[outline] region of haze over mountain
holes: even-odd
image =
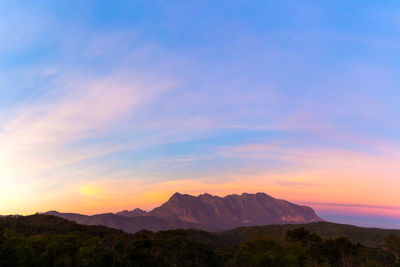
[[[213,196],[209,194],[203,194],[196,197],[186,194],[175,193],[167,202],[149,212],[137,208],[131,211],[122,211],[115,214],[111,213],[101,214],[90,216],[72,213],[59,213],[55,211],[51,211],[46,213],[84,224],[91,225],[102,225],[123,230],[130,233],[136,232],[143,229],[154,231],[181,228],[189,228],[213,231],[232,229],[241,226],[249,226],[273,224],[297,224],[324,221],[317,216],[312,208],[304,206],[297,205],[284,200],[276,199],[264,193],[235,195],[229,195],[225,197]]]

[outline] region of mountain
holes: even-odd
[[[139,209],[135,209],[131,211],[125,210],[115,214],[111,213],[101,214],[90,216],[72,213],[59,213],[55,211],[51,211],[46,213],[84,224],[91,225],[102,225],[122,230],[129,233],[136,232],[145,229],[153,231],[182,228],[187,229],[187,228],[200,229],[211,231],[218,231],[231,229],[242,226],[249,226],[273,224],[294,224],[324,221],[309,207],[297,205],[284,200],[276,199],[264,193],[235,195],[229,195],[225,197],[213,196],[207,193],[197,196],[193,196],[185,194],[175,193],[167,202],[149,212]]]
[[[89,216],[73,213],[60,213],[56,211],[51,211],[44,213],[47,215],[52,215],[82,224],[89,225],[101,225],[113,228],[122,230],[127,233],[133,233],[137,232],[141,230],[149,230],[154,232],[163,230],[174,229],[191,229],[214,230],[214,229],[205,227],[200,225],[184,221],[170,220],[165,219],[152,216],[143,216],[131,217],[119,215],[111,213],[101,214]]]
[[[197,197],[185,194],[175,193],[167,202],[148,213],[152,216],[168,219],[185,221],[223,230],[230,229],[241,226],[263,225],[270,224],[294,224],[324,221],[317,216],[313,210],[309,207],[297,205],[284,200],[276,199],[264,193],[250,194],[244,193],[241,195],[230,195],[223,197],[213,196],[209,194],[202,194]]]

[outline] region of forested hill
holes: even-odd
[[[245,227],[218,233],[213,233],[197,230],[173,230],[156,232],[142,231],[135,234],[129,234],[102,226],[91,226],[81,225],[53,216],[39,214],[30,216],[12,216],[0,217],[0,266],[400,266],[397,261],[400,254],[400,231],[362,228],[322,222],[303,225],[274,225],[258,227]]]
[[[340,237],[347,237],[353,242],[362,244],[366,246],[374,247],[378,247],[383,245],[387,236],[392,235],[400,236],[400,230],[395,230],[375,228],[367,228],[350,225],[341,224],[326,222],[317,222],[299,225],[293,224],[271,225],[235,228],[229,231],[220,232],[218,235],[226,244],[236,244],[236,243],[260,236],[267,236],[276,239],[283,238],[287,231],[302,227],[308,231],[316,234],[325,239]]]

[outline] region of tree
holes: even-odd
[[[396,259],[396,263],[399,263],[400,259],[400,236],[397,236],[392,234],[388,236],[387,236],[385,240],[385,246],[387,250],[394,254],[394,255]]]
[[[311,233],[304,228],[302,226],[301,228],[297,228],[293,230],[288,231],[286,234],[286,240],[291,243],[292,242],[299,242],[301,243],[303,247],[310,248],[314,246],[319,245],[322,243],[322,238],[316,234],[312,233]]]

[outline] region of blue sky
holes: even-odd
[[[399,62],[400,4],[395,1],[333,1],[187,1],[41,1],[34,4],[21,1],[4,1],[0,8],[0,178],[3,185],[0,213],[29,213],[51,209],[92,213],[139,207],[150,208],[165,200],[175,191],[195,194],[207,191],[219,195],[232,193],[263,191],[277,197],[301,203],[312,202],[317,211],[325,212],[329,203],[371,205],[370,209],[344,210],[356,216],[374,216],[377,226],[400,227],[400,200],[395,189],[400,185],[400,155]],[[344,206],[331,204],[329,212],[344,222],[354,217],[342,215]]]

